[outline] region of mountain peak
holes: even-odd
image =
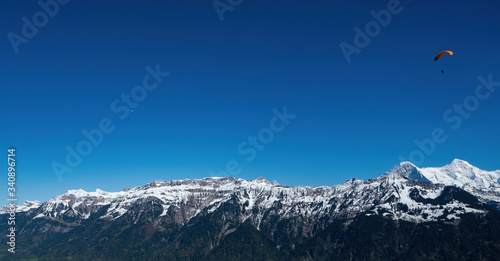
[[[385,174],[389,176],[397,174],[401,175],[410,179],[416,180],[424,182],[430,182],[420,171],[420,169],[410,162],[406,161],[402,162],[397,165],[392,169]]]
[[[442,168],[446,169],[450,172],[452,172],[459,176],[461,175],[474,180],[478,173],[483,171],[472,165],[466,161],[458,159],[454,159],[452,162]]]
[[[455,186],[468,190],[489,189],[497,187],[498,191],[492,194],[496,194],[495,198],[500,196],[499,182],[500,176],[500,171],[488,171],[482,170],[461,159],[454,159],[452,162],[442,167],[428,167],[419,169],[419,172],[429,180],[434,183],[439,183],[451,186]]]
[[[252,180],[252,182],[262,183],[271,185],[274,184],[264,178],[263,177],[259,177],[259,178]]]
[[[88,193],[88,192],[82,189],[78,189],[74,190],[69,190],[64,194],[69,195],[74,195],[78,197],[87,195]]]
[[[450,164],[465,164],[470,165],[470,163],[464,160],[459,159],[455,158]]]
[[[404,161],[400,163],[397,165],[407,166],[411,166],[416,167],[414,164],[409,161]]]
[[[405,177],[407,172],[410,172],[417,168],[415,165],[408,161],[405,161],[398,164],[394,167],[393,168],[390,172],[401,172]]]
[[[447,165],[462,166],[469,167],[473,167],[473,165],[472,165],[466,161],[459,159],[455,158],[450,164]]]

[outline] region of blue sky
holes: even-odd
[[[225,170],[228,162],[238,163],[236,177],[247,179],[261,177],[287,185],[335,185],[353,177],[364,179],[377,177],[397,164],[401,157],[412,160],[419,166],[443,166],[458,157],[486,170],[500,169],[500,120],[500,93],[481,89],[484,99],[477,99],[478,76],[500,83],[500,3],[496,1],[315,1],[304,2],[232,1],[235,6],[223,13],[223,22],[211,1],[188,2],[148,1],[71,1],[50,6],[54,16],[41,14],[43,8],[35,1],[6,0],[0,3],[1,120],[0,143],[6,158],[8,148],[14,146],[17,151],[17,196],[19,200],[47,200],[70,189],[117,191],[158,180],[203,178]],[[76,150],[78,143],[87,140],[82,131],[95,129],[103,119],[108,119],[113,128],[71,172],[57,176],[52,165],[56,162],[66,165],[67,146]],[[148,95],[123,120],[119,117],[125,112],[110,109],[113,102],[142,85],[148,66],[155,69],[158,64],[160,71],[169,73],[157,88],[135,93]],[[365,31],[366,25],[375,19],[370,13],[388,9],[388,4],[397,8],[387,25],[372,35],[368,44],[351,55],[348,63],[339,45],[343,42],[355,47],[355,26]],[[269,135],[270,121],[284,108],[295,117],[260,148],[252,159],[238,149],[249,149],[248,136]],[[38,21],[37,33],[16,44],[11,43],[13,34],[23,37],[23,16],[32,23],[34,14]],[[439,143],[421,150],[414,142],[428,140],[436,129],[441,130]],[[465,100],[471,110],[462,115],[454,111],[454,104],[463,105]],[[435,55],[442,50],[452,50],[455,54],[433,61]],[[7,178],[0,193],[1,198],[7,199]],[[220,0],[219,5],[229,7],[229,2]]]

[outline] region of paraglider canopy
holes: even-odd
[[[453,52],[451,51],[441,51],[443,52],[438,53],[435,57],[434,61],[436,61],[442,56],[447,53],[451,56],[453,55]],[[441,70],[442,73],[444,73],[444,70]]]
[[[453,55],[453,52],[451,51],[443,51],[441,52],[435,56],[434,62],[435,61],[436,61],[442,56],[447,53],[451,55],[449,56]]]

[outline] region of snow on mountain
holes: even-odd
[[[416,166],[409,162],[402,162],[394,167],[393,169],[388,172],[389,173],[398,173],[404,176],[414,180],[425,182],[432,182],[424,176],[419,170]]]
[[[456,159],[449,164],[440,168],[423,168],[423,175],[427,177],[431,181],[435,183],[451,184],[460,186],[465,188],[469,186],[476,188],[490,188],[500,186],[500,170],[494,171],[484,171],[462,160]]]
[[[110,220],[123,218],[135,223],[144,220],[164,219],[171,223],[182,226],[198,215],[208,215],[228,204],[236,204],[239,210],[237,214],[241,222],[249,219],[258,228],[277,221],[298,219],[304,224],[306,234],[318,227],[324,227],[335,218],[350,218],[363,213],[368,215],[377,214],[399,219],[417,221],[450,220],[457,219],[462,213],[487,213],[472,195],[463,195],[463,191],[446,185],[462,188],[486,202],[493,201],[500,202],[499,171],[490,172],[481,170],[461,160],[454,160],[451,164],[438,168],[419,168],[408,162],[402,162],[380,177],[368,180],[352,179],[333,187],[323,186],[316,187],[302,186],[289,187],[270,182],[263,178],[249,180],[227,177],[214,177],[195,180],[154,181],[146,185],[116,192],[106,192],[98,189],[94,192],[87,192],[81,189],[68,191],[45,202],[27,202],[18,208],[19,211],[29,211],[31,219],[48,218],[63,221],[67,223],[79,223],[92,217]]]
[[[354,178],[339,185],[331,187],[324,186],[316,187],[299,186],[291,187],[278,185],[261,178],[252,181],[234,178],[207,178],[199,180],[155,181],[147,185],[118,192],[71,190],[42,204],[34,218],[47,217],[57,219],[75,221],[86,219],[99,212],[100,218],[109,219],[117,219],[121,217],[131,218],[134,223],[148,215],[152,217],[156,208],[162,212],[158,217],[171,217],[174,223],[182,226],[195,216],[201,214],[205,215],[214,211],[230,200],[235,200],[242,207],[241,222],[249,218],[258,229],[269,220],[282,220],[300,217],[303,222],[312,226],[319,222],[330,222],[336,218],[349,218],[365,212],[384,215],[407,220],[417,220],[428,221],[442,219],[456,219],[462,213],[484,213],[484,211],[470,206],[466,203],[454,200],[438,203],[434,202],[445,190],[445,185],[425,183],[412,180],[394,172],[382,176],[378,178],[364,181]],[[105,212],[99,211],[105,207]]]
[[[22,204],[24,205],[16,205],[16,209],[15,212],[26,212],[30,210],[31,209],[35,209],[41,206],[42,202],[38,201],[26,201]],[[10,211],[10,207],[11,206],[7,205],[1,208],[0,209],[0,214],[2,214],[9,213]]]
[[[408,178],[425,182],[439,183],[442,184],[459,187],[477,196],[485,201],[493,201],[500,202],[500,170],[492,171],[486,171],[478,168],[465,161],[459,159],[455,159],[449,164],[442,167],[435,167],[419,168],[409,162],[403,162],[397,165],[387,173],[399,173]]]

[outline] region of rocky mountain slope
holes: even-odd
[[[130,246],[131,251],[144,251],[142,241],[163,258],[167,254],[157,249],[160,245],[176,254],[171,258],[186,257],[193,260],[208,258],[216,250],[226,254],[226,250],[234,246],[232,241],[228,242],[224,239],[249,234],[254,235],[253,240],[268,246],[265,255],[275,255],[277,247],[284,256],[299,252],[300,248],[340,221],[348,223],[361,217],[381,217],[398,222],[456,224],[465,214],[482,221],[497,211],[499,199],[499,171],[486,172],[459,159],[441,168],[418,168],[407,162],[403,162],[378,178],[363,181],[354,178],[334,187],[283,186],[263,179],[247,180],[228,177],[212,177],[199,180],[155,181],[147,185],[115,192],[73,190],[42,203],[29,201],[17,209],[19,218],[19,242],[28,249],[35,249],[44,256],[56,253],[63,256],[82,247],[96,251],[105,244],[109,247],[101,254],[109,258],[114,248],[124,244]],[[0,214],[0,227],[6,227],[8,215]]]

